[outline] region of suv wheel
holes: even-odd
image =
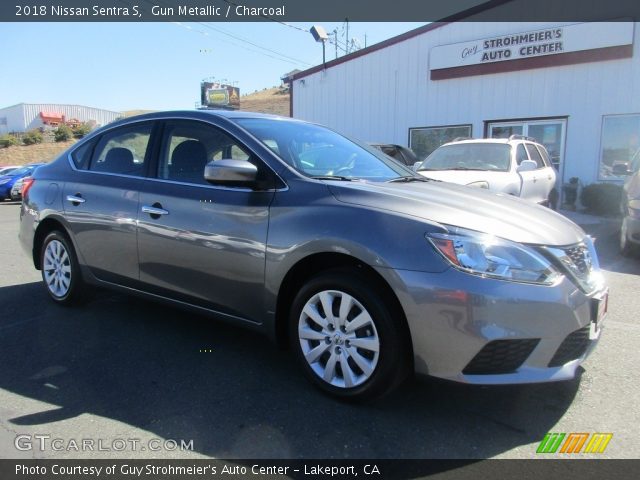
[[[373,399],[389,392],[407,376],[407,348],[405,344],[402,325],[396,320],[383,300],[385,296],[367,277],[351,270],[335,270],[317,275],[308,281],[299,292],[293,302],[290,317],[290,336],[295,353],[307,377],[323,391],[339,398],[359,401]]]
[[[57,303],[64,305],[69,305],[77,302],[82,296],[83,284],[76,255],[70,242],[65,235],[58,231],[53,231],[47,235],[42,244],[40,260],[42,276],[47,291],[52,299]]]

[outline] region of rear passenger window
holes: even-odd
[[[532,160],[536,161],[537,165],[537,168],[544,168],[544,163],[542,158],[537,148],[532,144],[526,144],[526,147],[528,152],[531,159]]]
[[[145,159],[153,125],[147,123],[118,129],[104,134],[100,139],[93,153],[89,169],[93,171],[138,176],[143,176],[145,172]]]
[[[523,144],[519,144],[517,148],[516,155],[516,159],[517,165],[520,165],[522,161],[527,160],[529,159],[526,152],[524,147]]]
[[[76,168],[80,170],[88,170],[92,152],[95,145],[95,141],[90,141],[85,143],[76,149],[71,153],[71,157],[73,161]]]

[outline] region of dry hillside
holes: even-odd
[[[21,165],[36,162],[51,160],[75,142],[73,141],[56,143],[44,143],[27,146],[22,145],[5,148],[0,148],[0,166],[11,165]],[[241,110],[248,111],[281,115],[290,116],[290,98],[289,93],[283,93],[279,87],[274,87],[242,96],[240,103]],[[151,110],[130,110],[122,113],[126,117],[151,112]]]
[[[273,87],[262,91],[240,97],[240,109],[244,111],[249,111],[263,113],[275,114],[285,116],[290,116],[290,97],[289,93],[282,93],[281,89],[277,87]]]
[[[0,148],[0,166],[15,165],[20,165],[37,162],[52,160],[74,143],[76,142],[73,140],[66,142],[44,143],[26,146],[22,145],[5,148]]]

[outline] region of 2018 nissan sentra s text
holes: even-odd
[[[307,377],[321,389],[338,397],[363,400],[388,392],[412,371],[461,382],[488,384],[524,383],[570,379],[599,337],[607,299],[592,241],[578,226],[550,210],[514,198],[425,179],[376,150],[323,127],[301,121],[242,112],[193,112],[154,113],[117,122],[92,133],[50,164],[37,170],[22,202],[20,236],[53,301],[67,305],[79,299],[89,285],[101,285],[165,301],[257,329],[282,342],[288,342]]]

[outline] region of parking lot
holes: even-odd
[[[547,432],[613,432],[613,437],[603,457],[636,459],[640,454],[640,412],[636,405],[640,394],[640,259],[625,259],[617,255],[615,221],[584,225],[596,238],[603,268],[611,289],[609,312],[601,342],[575,381],[550,384],[501,387],[468,386],[433,380],[418,380],[407,383],[396,394],[366,406],[347,405],[325,397],[308,384],[286,351],[281,351],[261,336],[180,310],[109,292],[97,292],[93,300],[81,308],[68,309],[51,304],[40,282],[40,276],[19,246],[17,236],[19,204],[6,202],[0,206],[0,457],[21,458],[200,457],[235,458],[535,458],[538,444]],[[17,435],[43,435],[60,440],[61,449],[18,449],[13,445]],[[144,446],[152,439],[192,442],[193,451],[182,451],[162,442],[163,448],[151,451]],[[102,440],[105,450],[77,451],[68,444],[83,439]],[[124,449],[113,448],[115,439],[136,439]]]

